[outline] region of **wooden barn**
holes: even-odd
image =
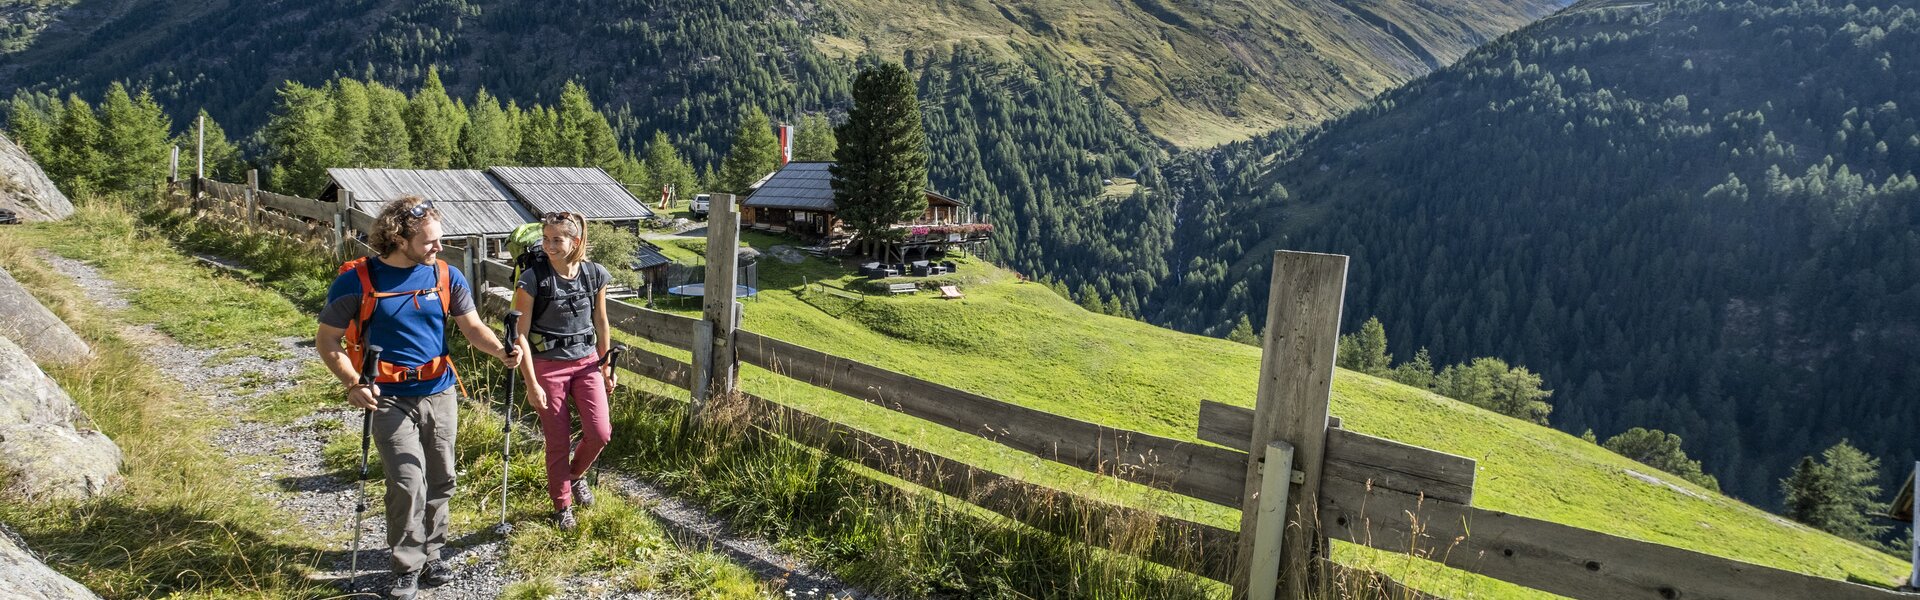
[[[829,162],[792,162],[762,181],[742,205],[742,221],[745,226],[777,233],[785,233],[831,246],[841,246],[851,236],[836,215]],[[896,240],[888,245],[890,253],[903,257],[910,253],[925,254],[987,240],[992,230],[990,225],[973,223],[967,205],[957,199],[929,190],[925,193],[928,207],[918,217],[894,224],[894,228],[903,230]]]

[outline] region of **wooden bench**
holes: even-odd
[[[918,291],[917,284],[911,283],[894,283],[888,285],[888,292],[891,294],[914,293]]]

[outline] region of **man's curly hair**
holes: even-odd
[[[418,196],[405,196],[385,204],[375,220],[373,230],[369,236],[369,245],[379,256],[387,256],[400,248],[429,221],[439,221],[442,215],[434,206],[427,205],[421,215],[417,217],[412,214],[413,209],[428,201]]]

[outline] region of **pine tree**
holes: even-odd
[[[1417,352],[1413,360],[1396,366],[1389,372],[1388,377],[1400,383],[1422,389],[1431,389],[1435,386],[1436,377],[1429,352],[1426,347],[1421,347]]]
[[[106,169],[106,157],[101,153],[102,139],[101,125],[92,107],[77,95],[70,95],[50,138],[51,156],[47,166],[48,176],[71,197],[80,196],[83,191],[99,189]]]
[[[507,166],[515,164],[521,138],[513,114],[484,88],[477,90],[470,112],[470,118],[461,131],[459,168],[482,169],[492,166]]]
[[[681,198],[690,198],[697,190],[697,178],[692,167],[681,156],[664,131],[656,131],[646,149],[645,162],[649,178],[648,182],[651,189],[640,197],[650,203],[657,199],[663,186],[673,186],[676,202]]]
[[[289,80],[281,89],[279,107],[269,119],[264,131],[272,167],[270,171],[270,187],[284,193],[313,197],[322,190],[327,180],[325,169],[338,166],[339,147],[331,133],[332,117],[326,91],[310,88]]]
[[[371,120],[371,102],[366,85],[350,78],[340,78],[330,83],[326,90],[331,112],[327,121],[327,129],[334,155],[329,162],[338,167],[361,168],[379,166],[374,161],[374,139],[368,132]]]
[[[795,134],[794,151],[794,161],[833,161],[838,144],[831,121],[824,115],[818,114],[811,114],[803,117]]]
[[[192,172],[193,148],[199,137],[197,129],[200,118],[205,120],[205,141],[204,152],[207,177],[220,181],[238,182],[244,179],[247,166],[238,147],[229,139],[223,127],[203,110],[198,113],[198,119],[191,121],[170,143],[182,149],[182,161],[181,168],[183,175]]]
[[[1719,491],[1718,479],[1703,472],[1700,462],[1689,458],[1683,449],[1680,435],[1636,427],[1610,438],[1602,446],[1608,450],[1656,469],[1676,475],[1711,490]]]
[[[367,83],[367,91],[370,103],[369,120],[366,130],[369,166],[385,168],[413,168],[412,143],[405,116],[408,101],[404,93],[377,83]]]
[[[748,106],[734,135],[727,156],[723,160],[712,188],[717,191],[743,195],[749,193],[751,185],[778,168],[778,140],[771,130],[772,126],[767,116],[757,107]]]
[[[1598,446],[1600,443],[1591,428],[1587,428],[1579,437],[1584,441]]]
[[[1387,352],[1387,341],[1383,326],[1377,318],[1370,318],[1362,326],[1359,332],[1340,337],[1337,353],[1337,363],[1340,367],[1372,375],[1383,376],[1387,374],[1391,366],[1391,357]]]
[[[1859,450],[1844,439],[1822,452],[1820,463],[1806,456],[1781,483],[1788,517],[1844,538],[1865,544],[1879,546],[1877,539],[1891,527],[1878,524],[1872,515],[1885,513],[1886,505],[1874,499],[1879,493],[1879,460]]]
[[[430,67],[425,82],[404,109],[404,118],[410,139],[410,148],[413,164],[422,169],[446,169],[451,167],[458,149],[458,135],[467,118],[448,96],[435,67]]]
[[[555,166],[564,164],[561,154],[558,125],[553,112],[545,107],[536,105],[526,111],[520,119],[521,142],[519,150],[519,163],[528,166]]]
[[[156,184],[166,176],[171,121],[147,90],[142,90],[137,97],[131,96],[121,84],[117,82],[110,85],[101,107],[102,151],[111,165],[104,174],[103,181],[109,190],[131,191]]]
[[[1228,334],[1226,339],[1240,343],[1255,346],[1261,346],[1261,340],[1256,334],[1247,316],[1242,314],[1233,329]]]
[[[570,166],[599,167],[613,173],[621,170],[623,156],[609,121],[595,108],[585,88],[572,80],[564,85],[558,110],[558,126],[561,161]]]
[[[1086,310],[1098,314],[1106,314],[1108,310],[1099,293],[1090,283],[1082,283],[1079,289],[1080,305]]]
[[[38,162],[44,163],[52,158],[51,150],[52,120],[18,96],[10,104],[8,118],[8,136]]]
[[[912,76],[899,64],[887,62],[861,72],[854,82],[854,104],[845,123],[835,133],[841,143],[830,171],[838,217],[863,240],[883,239],[890,235],[890,225],[924,212],[926,202],[928,148]]]
[[[1510,367],[1504,360],[1488,357],[1479,357],[1466,364],[1450,366],[1443,370],[1436,379],[1435,391],[1443,395],[1506,415],[1544,425],[1552,408],[1545,400],[1553,392],[1541,388],[1541,378],[1524,367]]]

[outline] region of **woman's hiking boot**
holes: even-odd
[[[573,499],[578,506],[589,507],[594,504],[594,495],[590,487],[587,486],[586,478],[582,478],[571,480],[571,487]]]
[[[573,531],[577,526],[577,522],[572,510],[571,505],[556,512],[554,519],[558,528],[563,531]]]
[[[397,574],[395,580],[390,589],[387,596],[388,600],[415,600],[419,590],[419,581],[422,570],[416,570]]]
[[[421,585],[427,587],[436,587],[447,583],[453,579],[453,573],[443,560],[437,559],[428,562],[422,570],[419,579]]]

